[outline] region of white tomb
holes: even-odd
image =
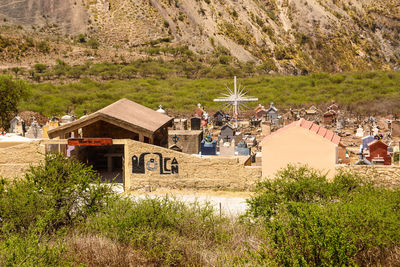
[[[359,127],[356,132],[356,137],[364,137],[364,129],[361,127]]]
[[[379,130],[375,125],[372,130],[372,135],[374,136],[379,134]]]
[[[220,156],[235,156],[235,141],[233,138],[231,142],[224,142],[224,141],[222,138],[220,141],[220,147],[219,145],[220,152]]]

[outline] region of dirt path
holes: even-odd
[[[251,192],[239,192],[217,191],[172,190],[161,189],[154,192],[149,192],[135,191],[127,194],[134,199],[138,199],[164,197],[174,198],[180,201],[187,203],[193,203],[197,201],[201,204],[208,204],[212,206],[216,211],[226,215],[236,217],[244,213],[248,207],[246,200],[251,196]]]

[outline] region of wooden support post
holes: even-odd
[[[112,172],[112,156],[107,156],[107,170],[108,172]]]

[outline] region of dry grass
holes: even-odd
[[[66,244],[67,253],[66,258],[71,260],[77,264],[83,264],[87,266],[158,266],[163,265],[186,266],[235,266],[239,265],[254,266],[255,262],[247,251],[258,251],[264,241],[260,233],[263,232],[261,228],[253,225],[251,226],[240,223],[233,219],[225,221],[223,226],[226,234],[230,236],[226,242],[216,242],[205,233],[190,233],[188,229],[183,233],[179,234],[164,230],[158,232],[156,236],[148,237],[152,240],[154,248],[158,247],[164,252],[156,250],[151,252],[145,247],[138,244],[132,244],[128,245],[123,242],[114,241],[110,238],[99,236],[102,234],[76,234],[67,239]]]
[[[395,246],[391,248],[375,249],[367,249],[364,251],[359,253],[356,258],[355,261],[359,266],[400,266],[400,248],[399,246]]]
[[[67,240],[66,245],[68,251],[66,257],[73,260],[76,264],[83,264],[87,266],[153,266],[155,265],[146,259],[141,252],[133,250],[132,248],[104,237],[96,236],[84,236],[76,235]]]

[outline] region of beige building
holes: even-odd
[[[338,149],[340,141],[340,137],[331,131],[309,121],[302,119],[284,127],[264,138],[262,142],[262,177],[272,178],[275,173],[282,168],[284,168],[289,164],[306,164],[313,168],[328,172],[328,176],[334,175],[336,165],[338,161]]]

